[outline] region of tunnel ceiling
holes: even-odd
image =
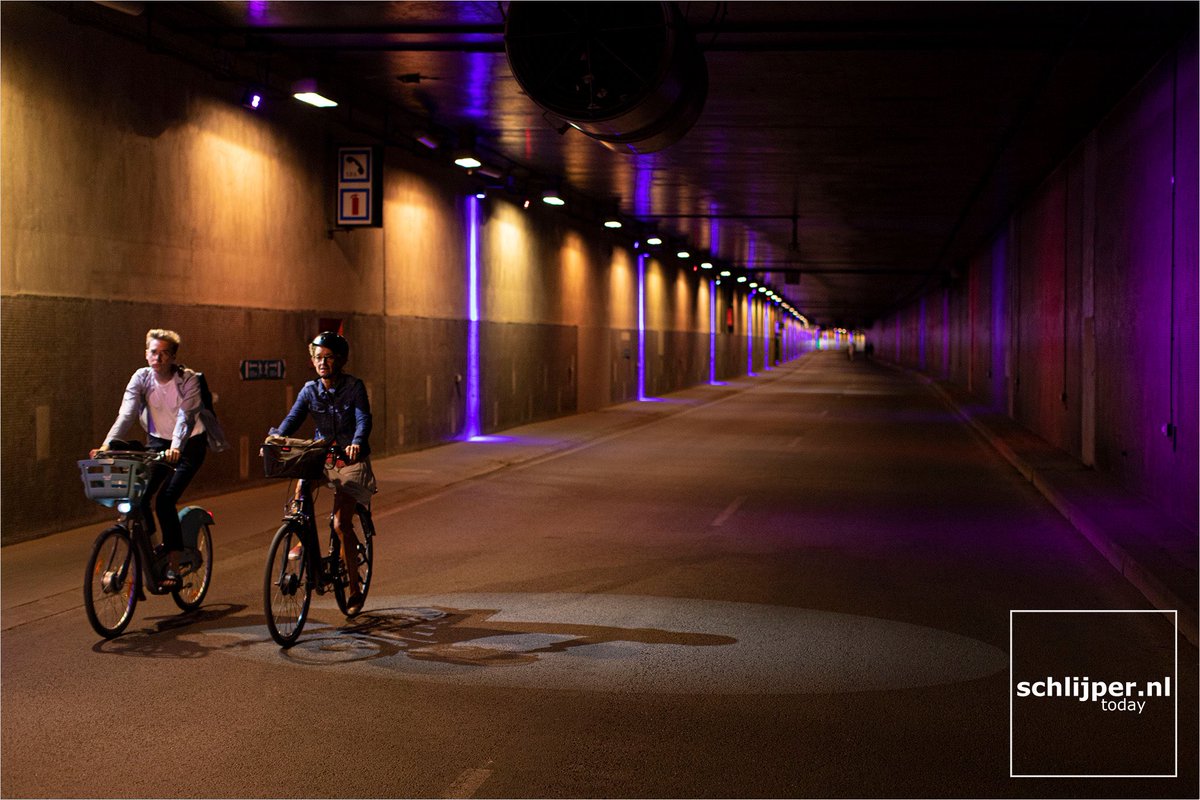
[[[700,115],[683,137],[659,151],[638,155],[612,151],[533,102],[514,77],[504,46],[509,2],[164,2],[160,3],[52,3],[47,7],[202,67],[233,84],[256,82],[283,103],[291,80],[316,75],[341,102],[341,119],[430,158],[445,158],[472,133],[487,165],[512,191],[531,192],[556,179],[575,196],[574,213],[600,214],[610,204],[671,236],[685,237],[692,252],[712,249],[717,260],[766,280],[812,320],[825,325],[863,326],[961,274],[965,257],[986,243],[1007,215],[1184,33],[1197,30],[1196,3],[694,2],[677,4],[685,26],[671,31],[694,40],[706,64],[708,85]],[[414,142],[420,132],[440,144],[436,152]]]

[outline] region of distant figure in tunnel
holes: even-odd
[[[179,554],[183,547],[182,534],[176,504],[204,462],[210,446],[217,452],[228,446],[214,414],[204,399],[207,391],[202,374],[175,363],[182,337],[175,331],[155,328],[146,332],[146,366],[135,371],[127,385],[117,417],[100,448],[91,451],[92,458],[105,451],[130,447],[122,438],[135,421],[139,422],[148,435],[146,450],[163,453],[163,460],[174,467],[173,471],[159,467],[151,477],[141,501],[148,527],[153,532],[153,517],[148,512],[152,501],[161,530],[163,548],[169,560],[163,585],[178,585]]]
[[[359,582],[358,542],[353,523],[357,504],[369,505],[376,486],[369,457],[369,438],[372,420],[366,388],[361,380],[343,371],[349,352],[348,340],[336,332],[326,331],[317,335],[307,346],[318,378],[305,384],[290,411],[278,427],[270,429],[272,435],[288,436],[297,431],[311,412],[316,428],[315,438],[327,441],[339,449],[337,459],[326,466],[325,476],[335,491],[333,512],[335,530],[340,540],[346,572],[351,581],[348,606],[359,606],[363,602]],[[290,557],[299,558],[299,545]]]

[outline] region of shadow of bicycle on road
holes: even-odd
[[[343,625],[308,629],[298,644],[286,652],[290,661],[315,664],[344,663],[394,657],[402,654],[411,660],[475,667],[502,667],[532,664],[545,655],[564,653],[582,647],[623,643],[699,647],[725,646],[737,643],[734,637],[656,629],[532,621],[505,621],[493,619],[501,609],[432,607],[379,609],[365,612]]]
[[[217,644],[211,639],[180,638],[185,635],[212,632],[232,626],[244,626],[254,624],[264,624],[262,614],[242,614],[249,607],[243,604],[218,604],[204,607],[195,611],[147,618],[148,625],[130,629],[114,639],[101,639],[91,649],[97,654],[168,659],[191,659],[204,658],[214,652],[249,646],[255,642],[244,642]]]

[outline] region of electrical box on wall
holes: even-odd
[[[382,148],[374,146],[348,146],[338,148],[337,225],[341,227],[382,227],[383,189]]]

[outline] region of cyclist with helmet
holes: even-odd
[[[361,380],[343,371],[349,352],[348,340],[336,332],[326,331],[315,336],[308,347],[318,378],[305,384],[290,411],[278,427],[270,429],[272,435],[288,436],[295,432],[311,413],[316,427],[315,437],[339,446],[341,455],[326,467],[326,478],[335,490],[334,505],[334,526],[341,543],[343,559],[351,582],[348,604],[355,607],[362,603],[361,588],[358,584],[357,538],[353,523],[357,503],[368,505],[377,487],[369,459],[369,438],[372,420],[366,388]]]

